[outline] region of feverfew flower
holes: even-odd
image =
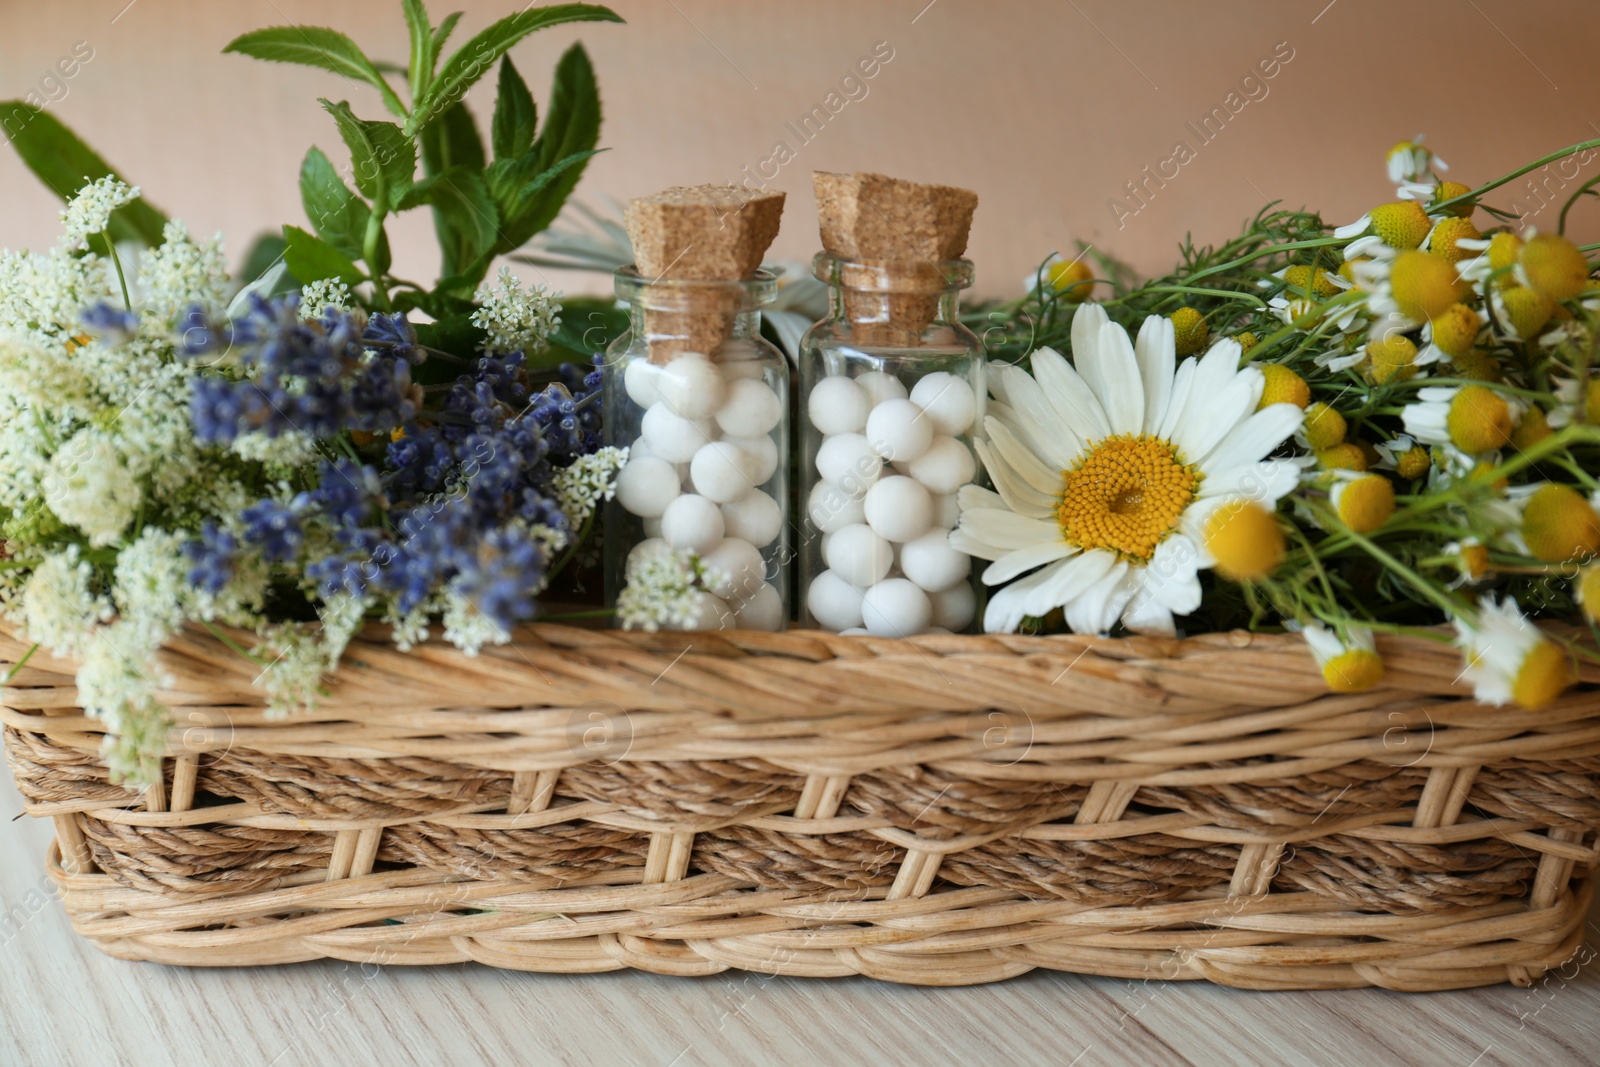
[[[341,281],[331,278],[311,282],[302,288],[299,312],[302,319],[309,320],[319,318],[327,311],[349,312],[354,308],[348,285]]]
[[[1522,614],[1515,600],[1497,601],[1491,596],[1481,600],[1476,620],[1454,619],[1458,644],[1463,650],[1465,661],[1464,676],[1474,684],[1474,695],[1481,703],[1497,705],[1513,702],[1528,710],[1536,710],[1550,703],[1576,679],[1569,656],[1561,647],[1546,639],[1535,625]]]
[[[1373,688],[1382,680],[1384,673],[1383,661],[1376,651],[1375,639],[1370,628],[1349,625],[1340,636],[1319,622],[1289,627],[1299,630],[1306,641],[1327,684],[1336,692],[1358,692]]]
[[[143,496],[137,481],[132,477],[113,441],[99,430],[84,428],[68,440],[52,458],[42,486],[45,502],[56,516],[87,534],[93,546],[114,544],[133,519]]]
[[[561,306],[544,285],[536,285],[525,291],[521,287],[521,281],[507,268],[501,267],[494,286],[486,284],[479,289],[475,298],[481,306],[472,315],[471,322],[487,333],[485,348],[490,351],[508,353],[528,350],[540,346],[558,326]]]
[[[83,186],[61,211],[60,216],[64,230],[63,245],[69,249],[87,248],[89,238],[106,230],[114,211],[138,198],[140,191],[138,187],[130,187],[115,177],[107,176]]]
[[[627,460],[629,448],[605,447],[596,452],[581,456],[570,465],[557,471],[552,480],[558,503],[572,531],[580,531],[592,514],[598,501],[613,499],[617,476]]]

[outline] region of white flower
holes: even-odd
[[[1302,624],[1290,623],[1285,628],[1302,634],[1324,679],[1333,690],[1340,692],[1357,692],[1372,688],[1382,679],[1384,665],[1377,653],[1374,635],[1370,628],[1356,625],[1346,625],[1340,635],[1321,623],[1314,621]]]
[[[188,592],[187,574],[190,566],[183,554],[184,536],[149,525],[141,530],[133,541],[119,551],[114,572],[113,595],[120,618],[153,638],[156,646],[183,623],[184,602]]]
[[[477,291],[476,299],[481,306],[471,316],[472,323],[487,332],[486,350],[504,353],[531,350],[541,345],[558,326],[561,306],[544,285],[536,285],[523,292],[520,281],[508,268],[502,267],[498,275],[498,284],[493,286],[486,284]]]
[[[312,282],[302,287],[300,304],[298,309],[300,317],[305,320],[319,319],[328,311],[348,311],[353,308],[348,285],[341,281],[331,278]]]
[[[44,501],[58,518],[88,534],[92,546],[113,544],[132,521],[143,498],[142,491],[125,464],[118,448],[103,432],[86,428],[73,436],[53,456],[43,483]]]
[[[1526,708],[1535,709],[1553,700],[1572,679],[1571,665],[1564,651],[1546,639],[1535,625],[1522,614],[1515,599],[1500,601],[1486,596],[1479,603],[1480,609],[1475,620],[1456,618],[1454,622],[1465,661],[1463,676],[1473,684],[1475,698],[1484,704],[1500,705],[1513,701]]]
[[[105,231],[115,210],[138,198],[140,191],[138,187],[130,187],[114,177],[106,176],[82,187],[59,213],[64,231],[63,246],[70,249],[87,248],[89,238]]]
[[[162,245],[144,254],[139,261],[137,272],[130,287],[139,293],[138,300],[161,329],[166,329],[192,306],[199,305],[209,317],[219,315],[225,303],[228,285],[224,254],[220,234],[205,244],[194,242],[182,220],[171,220],[164,227]]]
[[[1512,431],[1526,409],[1526,405],[1518,399],[1499,393],[1486,386],[1428,387],[1418,390],[1417,399],[1402,410],[1402,421],[1406,432],[1424,443],[1439,446],[1450,446],[1469,454],[1481,454],[1495,451],[1506,444]]]
[[[1415,181],[1427,176],[1431,170],[1448,171],[1448,165],[1436,157],[1422,144],[1423,136],[1419,133],[1414,139],[1397,143],[1388,153],[1386,159],[1387,174],[1392,182]]]
[[[624,587],[616,600],[616,616],[624,629],[641,629],[652,632],[662,629],[676,630],[731,629],[736,624],[726,605],[704,587],[709,584],[726,584],[726,578],[720,572],[707,568],[695,553],[670,549],[664,542],[657,542],[645,551],[635,550],[628,560]]]
[[[442,619],[445,639],[469,655],[475,656],[485,644],[504,644],[510,641],[511,635],[467,597],[453,591],[445,593]]]
[[[568,522],[570,529],[575,533],[580,530],[592,514],[598,501],[613,499],[617,475],[628,459],[629,448],[605,447],[597,451],[580,457],[567,467],[559,469],[553,475],[552,484],[557,496],[557,501]]]
[[[1256,410],[1265,386],[1258,367],[1239,368],[1240,347],[1227,339],[1176,369],[1173,324],[1161,315],[1145,319],[1136,347],[1098,305],[1084,304],[1075,315],[1071,332],[1075,365],[1048,348],[1032,355],[1033,376],[1015,367],[1001,367],[989,378],[995,399],[977,448],[998,493],[970,485],[961,490],[959,528],[950,535],[954,547],[992,563],[982,577],[989,586],[1010,583],[991,596],[983,624],[988,632],[1013,632],[1024,618],[1063,608],[1068,625],[1080,634],[1106,632],[1119,621],[1137,631],[1172,633],[1174,614],[1188,614],[1200,605],[1198,570],[1214,564],[1203,538],[1206,522],[1217,508],[1231,501],[1252,500],[1270,509],[1298,483],[1298,465],[1264,459],[1301,426],[1303,411],[1289,403]]]
[[[97,624],[111,619],[113,612],[111,603],[92,590],[93,571],[88,562],[81,560],[77,546],[73,545],[62,551],[47,555],[35,569],[22,593],[21,606],[28,637],[58,656],[79,656],[92,641]]]

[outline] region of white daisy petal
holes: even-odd
[[[1180,533],[1169,537],[1158,546],[1148,567],[1144,569],[1144,587],[1160,604],[1177,614],[1189,614],[1200,606],[1201,592],[1197,574],[1198,547],[1187,535]]]
[[[1043,518],[1052,514],[1055,509],[1055,499],[1035,489],[1013,471],[1001,456],[995,452],[988,442],[980,440],[975,443],[978,454],[1007,507],[1013,511],[1032,518]]]
[[[1071,335],[1073,358],[1080,365],[1087,355],[1098,344],[1101,328],[1110,321],[1105,311],[1098,303],[1083,303],[1075,313],[1071,328]]]
[[[1132,599],[1123,612],[1122,621],[1127,628],[1137,633],[1159,636],[1175,636],[1176,630],[1172,612],[1162,605],[1146,591],[1140,590]]]
[[[1196,417],[1188,420],[1182,432],[1172,438],[1186,458],[1192,459],[1208,455],[1222,439],[1257,408],[1264,385],[1264,376],[1258,368],[1247,368],[1240,371],[1221,389],[1212,395],[1198,394],[1204,401],[1197,406]],[[1198,415],[1204,410],[1204,418]]]
[[[1108,323],[1101,329],[1099,338],[1089,357],[1077,356],[1077,368],[1100,400],[1106,412],[1112,434],[1141,433],[1144,416],[1144,391],[1136,354],[1126,332],[1120,325]]]
[[[1036,490],[1053,496],[1061,491],[1062,475],[1060,470],[1048,466],[1025,444],[1016,437],[1005,424],[989,417],[984,424],[989,437],[989,444],[1021,478]]]
[[[1187,406],[1192,395],[1194,381],[1198,365],[1196,359],[1188,358],[1177,369],[1166,411],[1158,427],[1153,431],[1156,436],[1171,439],[1176,426],[1182,424]]]
[[[990,633],[1013,633],[1029,613],[1026,609],[1027,600],[1039,586],[1050,579],[1057,571],[1071,565],[1075,559],[1058,563],[1022,578],[991,594],[985,609],[983,624],[984,631]]]
[[[1003,502],[997,493],[984,487],[972,484],[961,486],[957,493],[958,509],[963,513],[970,510],[991,508],[996,509],[1004,508]]]
[[[957,531],[985,544],[995,546],[1003,553],[1023,548],[1044,541],[1060,541],[1060,529],[1055,523],[1023,516],[1002,508],[983,507],[962,511]]]
[[[1041,542],[1010,552],[990,564],[983,572],[982,579],[985,585],[1000,585],[1032,569],[1078,553],[1077,548],[1062,541],[1052,542]]]
[[[1008,365],[997,377],[1003,378],[1007,395],[1014,417],[1009,423],[1020,434],[1041,450],[1041,458],[1058,469],[1066,469],[1076,457],[1078,449],[1076,440],[1065,440],[1050,432],[1061,423],[1037,382],[1022,369]]]
[[[1201,498],[1220,496],[1241,497],[1261,503],[1274,505],[1295,488],[1299,481],[1303,468],[1300,463],[1290,460],[1267,460],[1256,463],[1242,464],[1226,468],[1213,475],[1209,475],[1202,481],[1199,492]]]
[[[1065,621],[1076,634],[1098,634],[1107,631],[1115,622],[1122,608],[1132,596],[1132,589],[1123,595],[1121,587],[1128,571],[1128,563],[1117,560],[1099,579],[1077,594],[1064,608]],[[1110,559],[1115,558],[1105,552],[1085,553],[1084,559],[1097,555]]]
[[[1076,369],[1054,350],[1042,347],[1033,354],[1032,365],[1034,373],[1047,398],[1060,416],[1058,423],[1076,438],[1097,440],[1109,434],[1109,423],[1101,403]]]
[[[1200,460],[1201,469],[1207,473],[1224,471],[1233,467],[1256,462],[1264,458],[1302,427],[1304,412],[1292,403],[1277,403],[1256,412],[1234,427],[1213,450]]]
[[[1174,388],[1175,328],[1171,320],[1163,315],[1151,315],[1146,318],[1139,331],[1135,351],[1145,390],[1145,410],[1142,430],[1146,433],[1154,433],[1165,418],[1168,404]]]

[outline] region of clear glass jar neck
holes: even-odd
[[[759,338],[761,327],[761,309],[776,301],[777,277],[769,271],[759,269],[747,279],[707,281],[644,277],[632,265],[618,269],[614,275],[614,292],[628,307],[632,336],[664,350],[693,350],[711,356],[712,350],[729,340]]]
[[[882,323],[908,315],[923,321],[952,324],[958,316],[960,291],[973,284],[972,262],[962,259],[942,261],[924,260],[893,261],[851,260],[822,251],[813,260],[813,275],[829,286],[830,316],[838,321]]]

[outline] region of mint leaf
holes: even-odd
[[[432,30],[423,0],[402,0],[402,7],[408,27],[410,42],[408,76],[413,102],[424,94],[433,72],[434,55]]]
[[[508,55],[501,60],[497,98],[491,128],[491,139],[496,159],[514,158],[522,155],[531,147],[537,128],[537,109],[531,94]]]
[[[450,36],[462,15],[462,12],[454,12],[447,16],[433,32],[432,41],[432,53],[436,60],[444,45]]]
[[[574,21],[624,21],[616,13],[603,6],[587,4],[562,4],[525,10],[496,22],[472,38],[445,61],[423,99],[416,102],[406,125],[407,131],[412,134],[425,127],[453,103],[457,101],[516,43],[539,29]]]
[[[481,171],[485,165],[484,147],[473,117],[464,103],[457,103],[445,111],[440,118],[420,134],[425,173],[431,175],[453,166],[464,166]]]
[[[259,30],[236,38],[223,49],[224,53],[234,52],[269,61],[291,63],[315,67],[369,83],[379,90],[388,109],[402,118],[407,116],[406,108],[375,66],[349,37],[332,29],[304,26],[289,26]]]
[[[497,210],[478,173],[466,167],[453,166],[412,186],[398,206],[403,210],[424,203],[431,205],[448,228],[450,246],[445,249],[447,261],[457,264],[472,263],[496,246],[499,235]],[[441,226],[441,241],[446,241],[445,228]]]
[[[576,173],[580,174],[588,159],[602,150],[591,149],[576,153],[556,162],[552,167],[539,173],[513,192],[502,209],[504,220],[501,251],[513,251],[550,224],[568,196]]]
[[[290,225],[284,225],[283,232],[285,243],[284,258],[289,271],[303,284],[319,280],[333,278],[353,286],[366,279],[349,256],[309,232]]]
[[[96,153],[66,126],[44,111],[36,110],[20,99],[0,103],[0,125],[23,161],[39,180],[64,201],[70,200],[84,185],[107,176],[122,178]],[[135,241],[154,248],[162,243],[167,217],[140,197],[113,213],[109,229],[113,241]]]
[[[327,157],[320,149],[313,147],[307,153],[300,171],[300,191],[305,212],[316,232],[333,246],[351,257],[360,257],[363,253],[363,243],[370,212],[367,205],[350,192]]]
[[[557,179],[542,189],[543,195],[519,205],[506,218],[516,217],[516,232],[524,235],[517,241],[519,245],[551,224],[581,178],[587,159],[598,143],[602,117],[601,104],[592,64],[581,44],[575,44],[568,49],[559,62],[554,76],[548,112],[543,129],[533,147],[541,173],[562,167]]]
[[[335,103],[320,98],[319,103],[334,117],[342,138],[351,152],[354,179],[360,193],[379,204],[380,211],[397,199],[411,183],[415,175],[416,152],[415,143],[394,123],[364,120],[356,117],[345,102]]]

